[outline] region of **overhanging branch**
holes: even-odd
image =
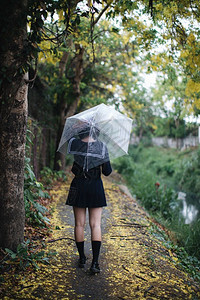
[[[112,3],[108,4],[102,9],[103,10],[99,13],[98,17],[94,20],[93,26],[94,25],[97,23],[98,23],[98,22],[101,17],[111,4]]]

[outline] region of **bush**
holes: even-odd
[[[182,160],[179,166],[178,170],[175,175],[175,179],[180,189],[188,193],[192,192],[192,193],[196,194],[197,197],[200,197],[200,146],[192,155],[188,160],[188,156]]]
[[[43,227],[45,227],[47,223],[48,225],[49,223],[49,219],[44,215],[48,212],[47,208],[41,205],[38,200],[42,198],[48,198],[50,197],[48,193],[44,191],[44,187],[43,187],[42,183],[41,183],[37,181],[34,173],[29,163],[30,159],[26,158],[25,161],[25,165],[24,186],[24,193],[25,209],[26,221],[29,223]]]
[[[178,241],[178,245],[184,247],[184,248],[190,255],[195,256],[200,259],[200,218],[196,221],[189,224],[185,224],[183,219],[179,218],[174,218],[171,225],[174,230],[176,233]]]
[[[49,257],[53,255],[56,255],[56,252],[45,252],[44,250],[38,251],[37,250],[31,242],[32,241],[28,240],[23,243],[19,244],[15,253],[11,250],[6,248],[5,250],[9,256],[10,260],[10,263],[14,263],[14,264],[19,266],[20,269],[24,269],[30,266],[30,265],[37,269],[39,269],[38,262],[48,264],[49,262]]]
[[[61,170],[62,171],[54,171],[47,167],[44,167],[41,171],[40,173],[42,182],[47,185],[51,185],[54,181],[61,179],[65,181],[66,180],[66,176],[65,172]]]
[[[179,190],[186,191],[188,194],[191,193],[200,197],[200,150],[194,151],[191,156],[191,151],[181,152],[174,151],[173,149],[168,150],[154,147],[145,148],[141,144],[137,147],[130,147],[129,156],[122,157],[114,162],[113,166],[126,180],[132,194],[139,200],[146,210],[171,230],[175,232],[178,244],[186,249],[189,254],[200,258],[200,219],[190,224],[185,224],[181,211],[182,209],[181,202],[177,200],[177,191]]]

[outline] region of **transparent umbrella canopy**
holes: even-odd
[[[128,149],[132,125],[132,119],[117,111],[113,107],[101,104],[96,106],[66,119],[65,125],[63,131],[57,152],[58,151],[64,154],[73,154],[76,160],[80,165],[89,169],[101,164],[110,159],[112,160],[123,155],[128,154]],[[89,138],[87,143],[80,142],[82,136],[88,136]]]

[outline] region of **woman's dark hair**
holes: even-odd
[[[86,127],[78,133],[79,138],[82,139],[83,139],[89,136],[93,138],[93,139],[97,139],[100,133],[100,130],[97,128],[93,126],[92,127],[88,126]]]

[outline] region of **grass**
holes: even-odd
[[[125,178],[131,192],[141,203],[150,214],[162,224],[170,230],[175,233],[176,244],[180,247],[184,247],[188,254],[199,259],[200,259],[200,220],[197,215],[196,220],[189,224],[185,224],[185,222],[181,212],[182,208],[182,203],[178,198],[178,191],[183,191],[196,197],[196,206],[200,195],[199,181],[200,171],[200,149],[188,149],[184,151],[178,151],[174,149],[168,149],[156,147],[145,147],[140,145],[130,147],[130,155],[122,157],[117,160],[113,163],[114,168]]]

